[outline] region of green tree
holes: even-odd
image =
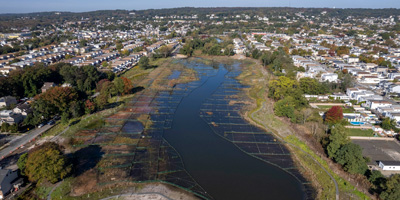
[[[26,164],[28,156],[28,153],[23,153],[25,154],[22,154],[19,158],[17,162],[17,165],[20,171],[20,174],[24,176],[25,174],[26,176],[25,172]]]
[[[284,116],[292,119],[293,118],[295,117],[294,113],[295,109],[295,105],[293,97],[289,96],[287,97],[285,97],[285,98],[278,101],[274,104],[274,111],[277,116]]]
[[[369,182],[371,183],[378,188],[380,188],[381,184],[384,183],[384,182],[386,179],[381,172],[377,170],[374,170],[369,172],[367,177],[368,177]]]
[[[117,92],[115,93],[119,95],[123,93],[124,93],[124,82],[122,78],[118,77],[116,79],[115,77],[114,84],[114,91]]]
[[[180,49],[180,53],[184,55],[189,56],[189,57],[192,56],[193,52],[193,50],[188,42],[187,44],[186,44]]]
[[[18,124],[12,124],[14,125],[10,125],[9,130],[11,133],[17,133],[18,131]]]
[[[263,62],[264,67],[265,67],[273,62],[274,59],[271,53],[270,52],[266,52],[262,54],[261,59],[262,64]]]
[[[3,122],[1,126],[1,132],[8,132],[9,130],[10,125],[8,123],[4,122]]]
[[[338,124],[337,124],[333,127],[332,127],[330,136],[328,138],[329,142],[327,148],[327,152],[329,157],[331,158],[335,158],[336,156],[337,151],[344,145],[350,142],[345,131],[345,129],[342,125]]]
[[[107,61],[103,61],[102,64],[101,64],[103,68],[109,67],[108,66],[108,62]]]
[[[397,128],[395,127],[396,125],[396,121],[393,119],[391,119],[387,117],[386,119],[385,117],[383,121],[382,119],[381,127],[386,130],[389,130]]]
[[[305,94],[309,94],[313,95],[324,94],[328,92],[328,89],[321,84],[315,79],[307,77],[305,78],[301,78],[299,81],[300,87]]]
[[[25,169],[25,173],[30,181],[35,182],[41,182],[45,180],[50,181],[48,182],[54,183],[61,179],[65,178],[69,174],[71,170],[71,166],[68,164],[66,156],[63,153],[60,146],[55,143],[49,142],[35,148],[29,152],[26,160]]]
[[[230,44],[226,46],[224,51],[224,55],[229,56],[233,56],[235,54],[234,51],[234,46],[231,44]]]
[[[140,68],[144,69],[148,69],[150,67],[149,62],[149,58],[146,56],[142,56],[144,57],[141,57],[138,64]]]
[[[396,174],[387,179],[388,180],[384,183],[382,183],[383,192],[381,193],[379,197],[382,199],[387,200],[396,200],[400,199],[400,174]]]
[[[123,44],[121,42],[117,42],[116,45],[116,49],[119,51],[121,51],[122,47],[123,49]]]
[[[83,39],[79,41],[79,43],[81,47],[86,46],[88,41],[85,39]]]
[[[351,142],[349,142],[341,147],[336,153],[335,156],[335,161],[343,166],[344,170],[350,173],[354,174],[358,173],[359,174],[364,174],[367,170],[368,168],[366,162],[368,161],[362,155],[362,150],[360,146]]]
[[[277,100],[281,99],[288,95],[290,96],[291,95],[297,90],[299,85],[296,79],[292,79],[284,76],[280,76],[277,80],[271,80],[269,83],[269,97],[274,99]]]
[[[165,45],[161,47],[157,50],[159,54],[161,54],[163,58],[167,58],[171,54],[172,50],[169,46]]]

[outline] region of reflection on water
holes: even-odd
[[[180,61],[185,65],[198,71],[199,80],[188,84],[177,85],[182,88],[188,85],[197,86],[181,100],[175,111],[170,129],[164,130],[164,137],[179,153],[184,163],[185,168],[198,183],[215,199],[305,199],[304,189],[298,178],[275,166],[262,161],[261,157],[256,158],[258,154],[273,155],[265,152],[269,152],[268,147],[272,150],[279,148],[280,152],[275,155],[285,155],[289,154],[284,146],[267,146],[267,140],[274,140],[273,136],[268,134],[244,121],[237,112],[241,107],[237,105],[229,105],[227,98],[239,92],[237,88],[224,87],[231,84],[241,87],[233,78],[241,72],[237,64],[226,66],[219,64],[217,68],[196,62]],[[247,145],[240,146],[239,144],[253,144],[263,142],[264,146],[252,146],[246,150]],[[235,133],[245,133],[246,131],[253,135],[244,137]],[[251,157],[248,152],[257,150],[257,155]],[[248,138],[257,138],[257,141],[250,142]],[[293,163],[288,155],[289,162]],[[232,140],[235,136],[236,141]]]

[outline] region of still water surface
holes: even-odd
[[[208,124],[199,115],[201,106],[205,99],[209,98],[212,94],[222,83],[228,79],[225,75],[229,72],[223,64],[213,68],[217,71],[215,76],[200,75],[200,81],[205,81],[201,86],[195,89],[181,101],[175,113],[173,121],[172,128],[165,130],[164,135],[165,139],[180,153],[186,169],[192,176],[214,199],[221,200],[244,200],[277,199],[281,200],[292,199],[303,199],[304,195],[301,185],[294,177],[279,168],[247,155],[230,142],[215,134]],[[188,62],[183,63],[189,65],[194,63]]]

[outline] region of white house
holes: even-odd
[[[392,85],[390,85],[387,90],[387,92],[392,93],[400,93],[400,85],[394,84]]]
[[[352,99],[356,99],[354,94],[360,92],[367,91],[366,89],[362,88],[349,88],[346,90],[346,94]]]
[[[337,100],[350,100],[350,97],[345,94],[339,93],[335,93],[332,95],[329,96],[332,97]]]
[[[374,110],[378,108],[379,107],[388,107],[392,106],[392,103],[388,101],[382,100],[370,100],[372,101],[367,101],[366,103],[367,107],[368,107],[372,110]]]
[[[390,112],[385,115],[391,119],[393,119],[397,122],[399,122],[400,120],[400,113],[396,112]]]
[[[347,57],[347,62],[350,63],[355,63],[359,62],[359,58],[357,57],[349,57],[348,59]]]
[[[334,73],[325,73],[321,75],[321,81],[324,82],[326,81],[331,82],[336,82],[338,78],[338,74]]]
[[[15,113],[11,110],[3,110],[1,111],[0,112],[0,124],[5,123],[7,123],[11,125],[17,123],[17,124],[24,120],[23,115]]]
[[[372,129],[373,131],[377,133],[382,134],[383,130],[381,127],[376,125],[377,126],[373,126]]]
[[[360,82],[368,84],[377,84],[379,83],[381,79],[377,76],[364,76],[362,77]]]
[[[379,167],[383,169],[381,170],[389,170],[393,171],[396,170],[400,170],[400,162],[398,161],[379,161]]]

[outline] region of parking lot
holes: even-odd
[[[377,165],[377,161],[400,161],[400,144],[394,140],[380,140],[356,139],[352,139],[352,142],[359,145],[363,148],[363,156],[368,157],[370,158],[370,162],[367,164],[372,165]]]

